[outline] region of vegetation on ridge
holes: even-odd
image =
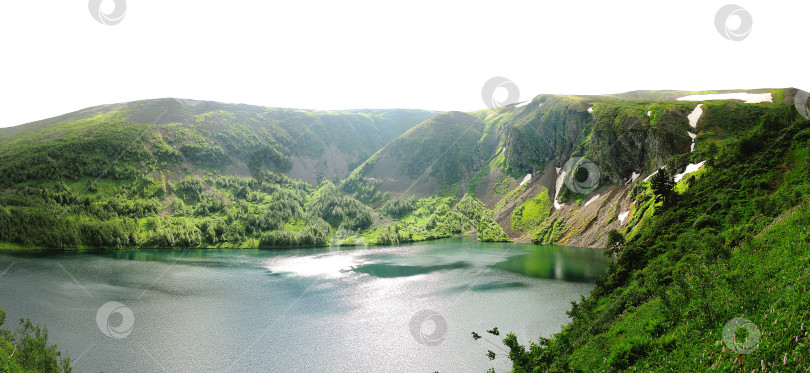
[[[613,233],[609,252],[618,254],[617,260],[597,282],[590,296],[573,303],[569,314],[573,321],[555,335],[540,338],[529,346],[520,346],[512,333],[504,339],[516,372],[616,371],[625,370],[650,371],[798,371],[804,369],[810,356],[810,338],[807,333],[810,299],[807,292],[810,238],[806,228],[810,220],[810,142],[810,121],[799,117],[792,105],[779,105],[757,119],[752,127],[719,146],[701,177],[684,180],[675,185],[665,172],[655,181],[653,202],[658,208],[654,217],[626,242],[620,232]],[[734,351],[723,336],[724,325],[734,317],[746,318],[758,326],[762,336],[754,351],[746,355]],[[646,198],[644,193],[637,193],[635,198]]]

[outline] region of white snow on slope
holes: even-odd
[[[692,140],[690,151],[691,152],[693,152],[695,150],[696,144],[696,138],[697,134],[687,131],[687,133],[690,137]]]
[[[674,180],[676,183],[680,181],[684,176],[690,173],[697,171],[704,165],[705,161],[703,161],[696,164],[690,164],[688,165],[683,173],[675,175]]]
[[[666,167],[666,165],[664,165],[658,170],[647,176],[642,182],[646,182],[647,181],[656,174],[662,169]]]
[[[694,110],[688,116],[689,123],[692,128],[696,128],[697,124],[697,123],[699,119],[703,113],[702,106],[702,104],[698,104]]]
[[[634,172],[633,172],[630,179],[627,184],[633,183],[639,178],[641,174]]]
[[[565,204],[559,204],[558,199],[559,193],[564,182],[566,173],[564,170],[558,177],[556,181],[555,193],[554,198],[553,204],[555,209],[559,210]]]
[[[703,113],[702,104],[698,104],[694,110],[688,116],[689,123],[691,127],[696,129],[697,123]],[[697,134],[687,131],[687,135],[688,134],[692,140],[690,152],[694,151],[696,146],[696,138]]]
[[[529,100],[525,101],[514,106],[515,108],[520,107],[522,107],[527,105],[532,102],[530,101],[532,100]]]
[[[747,103],[752,103],[773,102],[772,93],[757,93],[759,94],[751,93],[739,92],[737,93],[711,94],[695,95],[691,95],[679,98],[676,100],[683,101],[699,101],[722,100],[741,100]]]
[[[527,174],[522,181],[519,186],[522,186],[530,181],[532,177],[532,174]]]
[[[631,211],[626,211],[626,212],[619,214],[618,218],[620,222],[621,225],[623,225],[624,221],[628,216],[630,212]]]
[[[600,197],[600,194],[597,194],[585,203],[583,207],[584,207],[596,200],[596,199]]]

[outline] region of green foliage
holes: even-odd
[[[403,199],[397,199],[389,201],[381,208],[381,211],[392,218],[397,219],[401,218],[410,213],[416,208],[416,201],[412,198],[407,198]]]
[[[626,246],[626,242],[625,238],[621,233],[614,229],[613,229],[608,232],[608,238],[604,253],[607,255],[620,255],[622,251]]]
[[[673,203],[673,199],[677,196],[674,190],[674,184],[673,177],[669,172],[667,168],[665,168],[658,171],[650,180],[650,186],[655,196],[655,201],[658,203],[662,203],[662,206],[667,207]]]
[[[0,372],[49,372],[71,373],[72,369],[69,357],[62,357],[57,345],[48,345],[48,330],[46,325],[33,324],[29,319],[20,319],[17,334],[8,329],[0,329]],[[0,327],[5,323],[5,311],[0,307]]]
[[[373,220],[366,206],[349,196],[344,195],[335,185],[328,181],[324,181],[315,193],[314,197],[307,206],[307,210],[326,221],[334,228],[344,227],[346,229],[358,231],[368,229],[371,225]]]
[[[493,141],[478,142],[484,135],[485,125],[480,119],[468,114],[457,112],[448,112],[439,114],[412,128],[365,161],[343,184],[342,189],[365,203],[375,203],[381,196],[374,188],[378,183],[369,179],[386,180],[383,192],[406,193],[424,189],[429,194],[439,193],[453,187],[457,187],[477,171],[476,160],[480,154],[490,154],[497,144]]]
[[[810,149],[807,144],[788,141],[810,125],[786,105],[775,107],[758,119],[750,130],[763,137],[747,136],[743,127],[739,139],[718,148],[712,165],[685,188],[673,193],[668,207],[650,216],[646,213],[654,201],[645,189],[635,193],[636,203],[634,218],[644,214],[645,224],[635,226],[633,235],[628,235],[615,263],[598,279],[590,296],[574,303],[569,314],[573,321],[559,333],[527,348],[504,339],[505,344],[519,349],[518,354],[512,354],[515,372],[534,371],[744,371],[761,370],[800,371],[810,355],[806,333],[810,283],[804,274],[810,262],[806,248],[810,238],[806,227],[810,222],[810,184],[806,177],[810,172]],[[760,327],[762,339],[757,349],[749,355],[734,353],[723,341],[722,331],[726,322],[735,317],[745,317]],[[669,189],[660,187],[668,181],[662,177],[654,188],[659,196]],[[612,233],[611,245],[621,241],[618,232]],[[753,153],[740,153],[741,145]]]
[[[509,241],[509,239],[503,230],[492,218],[492,212],[487,209],[480,201],[471,194],[466,193],[456,206],[456,209],[472,221],[477,232],[478,241],[493,242],[502,242]]]
[[[304,228],[297,232],[293,232],[281,230],[277,231],[272,231],[263,233],[259,244],[259,248],[279,248],[302,247],[324,246],[328,243],[329,224],[321,219],[312,219]]]
[[[550,200],[547,189],[542,188],[539,193],[513,210],[510,216],[511,226],[512,230],[525,230],[539,226],[548,216],[551,206]]]
[[[539,244],[553,244],[560,240],[565,232],[565,220],[557,215],[550,220],[547,219],[545,223],[540,227],[538,231],[533,234],[532,239],[532,243]]]
[[[409,242],[457,236],[463,231],[465,226],[471,224],[465,216],[451,209],[452,197],[434,197],[421,199],[413,201],[413,210],[402,217],[392,225],[385,225],[377,228],[365,236],[365,242],[380,244],[396,244],[400,242]]]
[[[187,160],[196,165],[214,167],[220,167],[228,163],[229,159],[223,149],[217,145],[182,144],[178,150],[184,155]]]

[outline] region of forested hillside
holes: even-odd
[[[0,232],[0,241],[11,247],[71,249],[87,247],[110,248],[133,247],[277,247],[325,245],[330,228],[365,229],[372,221],[367,208],[327,186],[347,176],[349,171],[391,140],[434,114],[419,110],[312,111],[166,99],[161,99],[95,107],[22,126],[0,129]],[[317,203],[329,203],[336,211],[328,211]]]
[[[452,112],[437,114],[415,110],[310,111],[164,99],[95,107],[31,124],[0,130],[0,207],[0,241],[9,248],[239,247],[264,248],[397,243],[472,234],[485,241],[509,241],[604,247],[613,229],[634,240],[657,214],[648,184],[659,169],[678,176],[681,193],[723,148],[742,140],[747,145],[758,124],[789,109],[793,90],[753,90],[746,95],[768,97],[756,103],[728,100],[698,102],[677,100],[690,92],[639,92],[602,96],[542,95],[520,105],[471,113]]]

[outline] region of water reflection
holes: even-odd
[[[525,254],[511,256],[500,262],[492,265],[490,267],[537,278],[544,278],[562,280],[574,282],[591,282],[604,271],[610,259],[604,256],[601,251],[585,248],[553,246],[539,246],[528,250]]]
[[[448,264],[426,266],[406,265],[399,265],[383,263],[369,264],[358,266],[353,270],[356,272],[368,274],[372,276],[384,278],[403,277],[430,273],[440,271],[467,268],[473,266],[469,263],[465,262],[457,262]]]

